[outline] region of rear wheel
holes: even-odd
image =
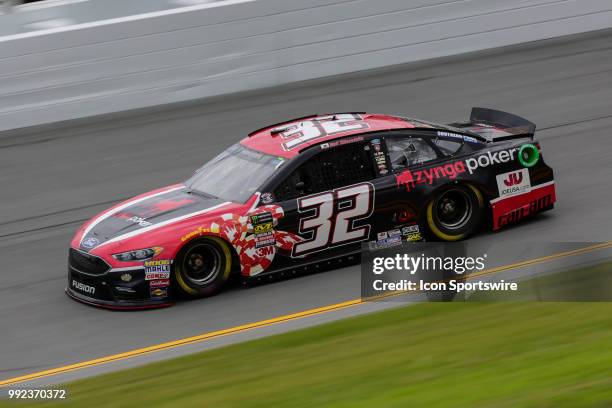
[[[202,297],[211,296],[219,292],[224,286],[230,275],[232,263],[231,250],[226,242],[216,237],[207,237],[191,243],[182,250],[175,262],[175,268],[173,276],[177,287],[184,294],[190,297]]]
[[[475,231],[481,223],[484,210],[484,201],[480,192],[474,187],[461,185],[457,184],[440,192],[428,205],[426,213],[429,230],[436,238],[445,241],[457,241],[465,238]]]

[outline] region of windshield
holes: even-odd
[[[217,197],[224,200],[245,203],[269,177],[278,168],[285,162],[284,158],[272,156],[249,149],[239,144],[235,144],[201,167],[185,184],[192,190]]]

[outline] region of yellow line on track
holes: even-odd
[[[195,343],[265,327],[289,321],[326,313],[355,306],[366,302],[360,298],[321,307],[238,326],[231,328],[219,330],[181,339],[129,351],[82,362],[46,370],[4,380],[0,380],[0,387],[11,385],[90,367],[122,360]],[[583,248],[558,253],[515,263],[486,270],[470,275],[468,279],[537,264],[561,258],[612,247],[612,241]]]

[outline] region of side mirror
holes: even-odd
[[[303,191],[305,186],[305,183],[302,181],[300,181],[295,184],[296,190],[301,191]]]

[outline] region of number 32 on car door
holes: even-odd
[[[332,247],[362,241],[368,239],[372,227],[368,224],[356,227],[354,222],[370,217],[374,207],[374,186],[370,183],[361,183],[320,193],[298,199],[298,210],[300,214],[305,213],[310,214],[300,220],[299,227],[299,234],[307,239],[294,246],[292,256],[297,257],[320,251]]]

